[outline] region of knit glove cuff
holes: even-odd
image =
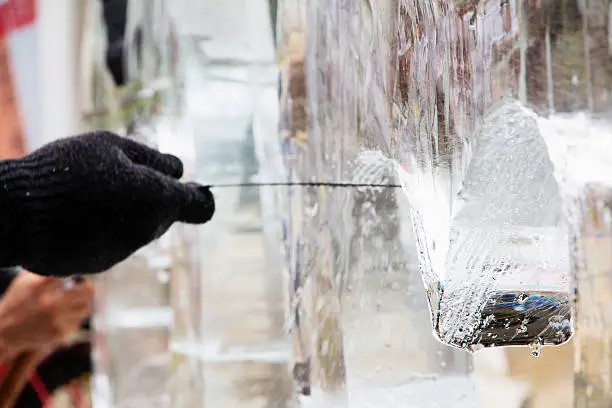
[[[22,215],[18,204],[15,200],[15,188],[19,184],[17,180],[14,180],[14,170],[19,167],[16,160],[4,160],[0,162],[0,261],[0,267],[8,267],[17,265],[19,255],[16,251],[20,241],[17,228],[18,220]]]

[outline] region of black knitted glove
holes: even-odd
[[[20,266],[37,274],[59,276],[100,273],[126,258],[141,247],[160,237],[176,221],[198,224],[210,221],[215,209],[213,196],[208,187],[192,183],[179,183],[183,170],[181,161],[174,156],[162,154],[138,143],[109,132],[99,131],[52,142],[21,159],[0,161],[0,266]]]

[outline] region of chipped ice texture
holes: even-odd
[[[555,305],[551,312],[538,317],[535,309],[532,318],[547,323],[546,319],[566,321],[569,317],[569,306],[562,294],[569,292],[569,254],[559,192],[545,144],[535,119],[525,109],[526,105],[538,114],[546,114],[554,105],[567,106],[573,98],[560,86],[554,99],[550,75],[539,65],[552,48],[560,51],[560,43],[568,40],[565,28],[552,25],[561,14],[566,24],[573,24],[579,16],[569,2],[558,9],[549,3],[539,4],[510,1],[506,2],[474,2],[471,6],[452,9],[429,7],[411,8],[411,2],[400,2],[412,20],[429,22],[413,31],[412,58],[419,52],[418,61],[411,60],[406,64],[413,81],[406,81],[405,88],[412,92],[406,112],[412,112],[413,124],[423,117],[433,118],[429,124],[408,132],[398,143],[404,165],[400,172],[406,192],[413,203],[413,218],[418,237],[422,270],[431,305],[433,322],[438,336],[444,342],[462,347],[470,347],[482,340],[487,328],[481,323],[493,299],[519,296],[520,291],[548,290],[558,294],[545,301]],[[546,345],[567,341],[570,332],[550,330],[552,338],[543,340]],[[517,335],[486,343],[492,345],[517,344]],[[527,344],[540,333],[529,333],[519,344]],[[559,12],[552,20],[543,18],[545,12]],[[428,111],[430,116],[413,114]],[[436,100],[426,100],[435,94]]]
[[[596,32],[599,22],[591,19],[594,10],[580,8],[577,2],[524,2],[519,0],[499,2],[454,2],[405,0],[348,2],[337,0],[316,0],[301,8],[301,31],[285,37],[294,50],[293,57],[281,49],[287,68],[283,73],[291,122],[286,133],[301,145],[290,166],[299,179],[339,182],[365,178],[388,180],[380,168],[395,167],[395,179],[403,185],[403,196],[411,202],[410,217],[416,236],[419,260],[436,334],[443,342],[467,349],[482,340],[494,299],[528,298],[527,305],[534,308],[528,325],[562,321],[562,331],[550,329],[551,338],[537,339],[538,333],[527,331],[520,344],[537,340],[550,345],[568,340],[570,278],[566,230],[559,189],[537,119],[555,110],[571,110],[605,105],[601,90],[583,100],[585,76],[584,57],[577,48],[586,18]],[[305,216],[315,218],[304,222],[306,259],[318,259],[307,273],[327,274],[328,288],[333,287],[343,296],[351,281],[363,281],[364,265],[392,268],[410,255],[397,247],[396,231],[406,230],[408,218],[399,216],[400,199],[388,191],[369,191],[365,196],[339,189],[312,189],[307,195]],[[596,62],[590,70],[600,82],[605,81],[606,71]],[[519,344],[514,336],[487,345]],[[542,316],[539,301],[555,306]],[[593,56],[602,36],[596,35],[590,52]],[[549,70],[544,63],[551,58],[558,62]],[[347,218],[346,208],[357,209]],[[347,351],[338,346],[338,356]],[[339,312],[331,307],[328,316]]]

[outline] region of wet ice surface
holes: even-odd
[[[481,342],[483,331],[496,325],[483,324],[483,319],[495,320],[495,304],[530,295],[535,291],[551,291],[548,300],[544,297],[542,301],[551,307],[542,314],[539,306],[532,309],[539,314],[534,320],[545,319],[544,329],[549,319],[565,321],[569,318],[569,307],[562,294],[569,292],[569,264],[568,253],[558,248],[567,248],[567,232],[562,220],[561,199],[545,143],[540,134],[536,121],[517,101],[505,100],[493,106],[486,115],[481,129],[473,140],[473,154],[456,197],[451,197],[448,220],[441,206],[438,221],[431,209],[424,211],[427,201],[416,202],[415,209],[417,225],[424,218],[418,213],[427,212],[429,222],[422,225],[421,235],[430,240],[428,246],[421,245],[421,259],[426,285],[430,290],[429,294],[436,333],[444,343],[467,348]],[[541,332],[531,332],[522,340],[526,345],[532,341],[556,344],[568,339],[569,332],[550,329],[550,340]],[[530,331],[518,324],[515,334],[507,333],[494,341],[487,341],[487,346],[510,344],[517,339],[517,334]],[[415,186],[415,182],[428,182],[408,174],[407,188]],[[433,202],[431,186],[416,186],[421,194],[429,188],[428,201]],[[431,228],[433,218],[436,222],[435,229]]]

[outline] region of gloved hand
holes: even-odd
[[[208,187],[196,184],[179,182],[183,169],[181,161],[172,155],[163,154],[131,140],[105,131],[98,131],[53,142],[20,159],[0,161],[0,266],[20,266],[36,274],[58,276],[100,273],[126,258],[141,247],[160,237],[176,221],[197,224],[208,222],[215,211],[214,198]]]

